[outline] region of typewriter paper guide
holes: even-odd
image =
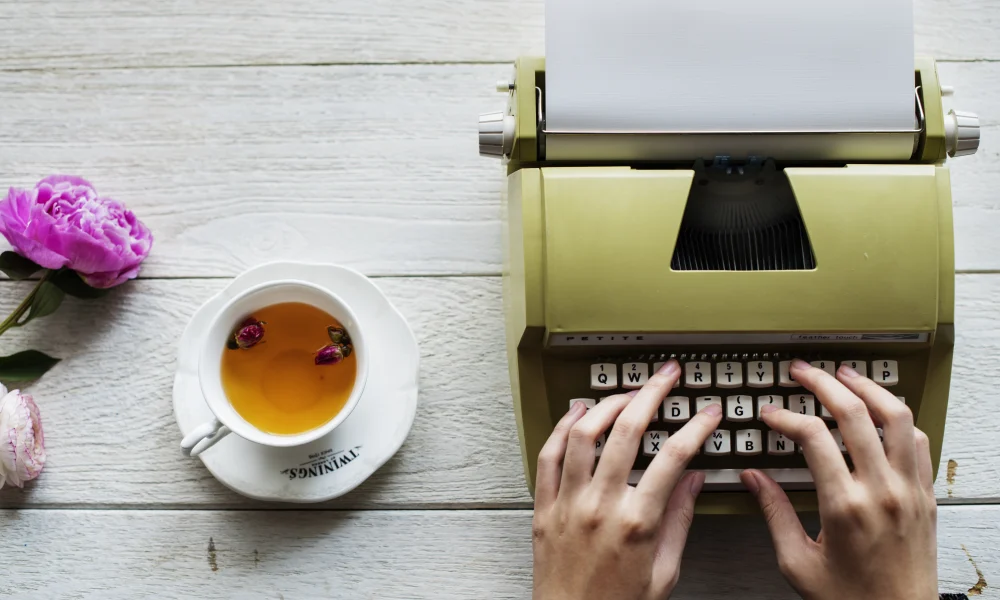
[[[546,130],[551,131],[780,132],[854,131],[908,131],[914,128],[914,57],[912,0],[843,0],[832,3],[803,2],[799,0],[716,0],[702,4],[675,0],[546,0]]]

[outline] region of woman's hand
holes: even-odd
[[[815,542],[806,534],[784,491],[771,479],[757,470],[744,471],[741,479],[759,501],[774,540],[780,571],[806,600],[870,598],[925,600],[937,599],[936,512],[928,438],[914,427],[911,411],[891,393],[849,368],[841,367],[836,378],[802,361],[794,361],[791,369],[793,377],[814,394],[834,417],[855,468],[850,472],[836,441],[820,418],[771,407],[762,409],[764,423],[800,444],[816,484],[822,530]],[[884,444],[880,442],[876,422],[884,429]]]
[[[664,365],[640,391],[606,398],[588,412],[579,402],[561,420],[539,455],[533,528],[534,571],[534,600],[649,600],[667,598],[678,580],[681,556],[693,515],[695,501],[704,481],[703,473],[684,474],[685,467],[721,420],[721,406],[711,405],[693,417],[681,430],[669,437],[635,488],[629,486],[627,481],[645,429],[681,372],[676,360]],[[614,425],[595,470],[595,446],[597,438]]]

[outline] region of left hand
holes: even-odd
[[[713,404],[696,414],[681,430],[669,437],[635,488],[628,485],[628,478],[647,425],[680,375],[680,366],[672,359],[637,392],[609,397],[587,412],[579,402],[561,420],[539,455],[533,528],[534,572],[534,600],[662,600],[668,597],[678,581],[682,553],[694,512],[694,505],[705,479],[702,473],[683,474],[686,465],[721,421],[721,406]],[[594,468],[596,439],[614,425],[596,469]]]

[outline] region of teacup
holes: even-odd
[[[181,442],[182,453],[196,457],[230,433],[234,433],[252,442],[273,447],[292,447],[307,444],[329,434],[346,420],[360,400],[367,379],[369,358],[362,329],[354,313],[336,294],[308,282],[296,280],[286,280],[265,283],[252,288],[230,299],[216,315],[207,331],[199,355],[198,370],[202,394],[214,418],[196,427]],[[232,333],[247,316],[268,306],[290,302],[304,303],[324,311],[341,323],[350,335],[357,366],[353,388],[343,408],[329,421],[318,427],[294,435],[280,435],[263,431],[248,422],[235,410],[225,393],[221,375],[221,361]]]

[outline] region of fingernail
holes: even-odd
[[[640,390],[634,390],[627,392],[626,396],[633,397],[636,395],[637,395]]]
[[[703,486],[705,479],[705,475],[702,473],[697,473],[692,476],[689,489],[691,494],[696,497],[700,492]]]
[[[722,414],[722,409],[721,405],[713,403],[709,405],[702,409],[703,413],[713,416],[718,416]]]
[[[745,471],[742,473],[746,476],[740,478],[750,492],[755,497],[759,494],[760,488],[756,475],[753,471]]]
[[[812,366],[810,364],[800,359],[794,359],[791,364],[791,368],[792,367],[798,370],[808,369]]]
[[[578,401],[573,404],[572,409],[575,412],[580,412],[582,408],[585,412],[586,408],[586,406],[582,401]]]
[[[851,378],[855,378],[860,376],[860,374],[852,368],[846,365],[842,365],[839,370],[844,376]]]
[[[679,371],[679,364],[675,359],[671,359],[662,366],[658,372],[660,374],[667,375],[671,375],[678,371]]]
[[[767,404],[760,408],[761,414],[768,414],[779,410],[779,406],[771,404]]]

